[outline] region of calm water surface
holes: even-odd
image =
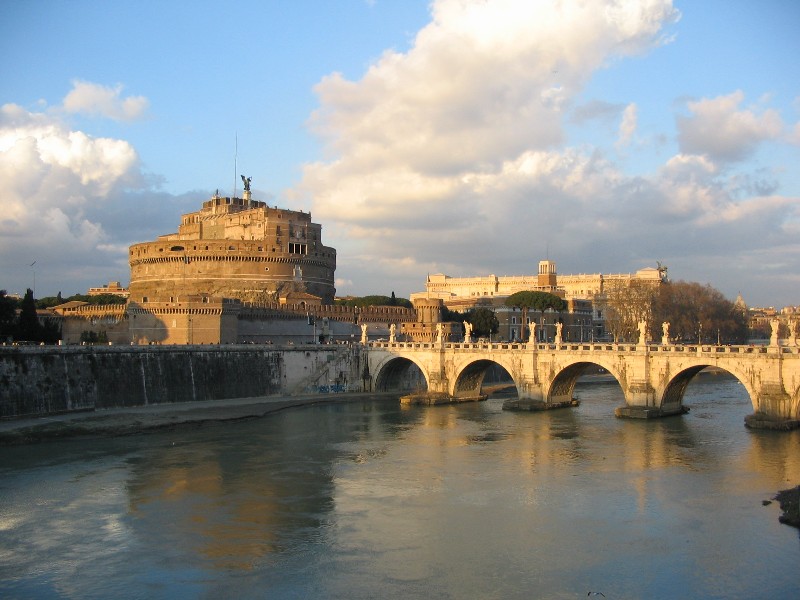
[[[742,419],[753,410],[741,384],[729,378],[708,375],[697,378],[688,391],[689,415],[650,422],[619,420],[612,410],[623,402],[617,383],[578,384],[579,408],[545,413],[503,413],[501,400],[455,406],[401,408],[396,402],[369,402],[290,409],[263,419],[106,440],[74,440],[0,450],[0,598],[585,598],[592,591],[610,598],[800,598],[800,538],[797,530],[778,523],[778,505],[761,506],[779,490],[800,484],[800,433],[750,432]]]

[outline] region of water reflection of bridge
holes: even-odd
[[[493,365],[498,365],[507,371],[514,383],[519,397],[505,403],[504,408],[533,410],[570,406],[576,380],[592,365],[604,369],[620,383],[626,404],[616,410],[618,416],[644,418],[667,416],[684,412],[682,401],[687,385],[701,370],[711,367],[724,370],[738,379],[746,388],[753,406],[753,414],[746,419],[747,425],[780,428],[800,427],[800,347],[783,345],[779,342],[768,346],[578,343],[542,344],[508,343],[459,343],[373,342],[368,345],[369,372],[375,389],[381,391],[414,389],[415,375],[428,394],[446,398],[451,401],[473,400],[482,397],[482,386],[485,374]]]

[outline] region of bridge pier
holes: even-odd
[[[572,386],[568,386],[564,393],[549,397],[549,402],[543,384],[533,381],[521,381],[518,386],[518,397],[505,400],[502,407],[503,410],[516,411],[541,411],[574,407],[580,405],[578,401],[572,397]]]
[[[541,411],[575,407],[580,404],[579,400],[573,399],[556,402],[545,402],[544,400],[531,398],[514,398],[503,401],[502,409],[512,411]]]
[[[473,396],[453,396],[446,393],[441,393],[425,391],[421,391],[405,395],[400,397],[400,403],[407,405],[429,405],[452,404],[457,403],[482,401],[487,399],[487,395]]]
[[[467,392],[459,394],[450,391],[450,382],[443,369],[429,373],[428,384],[428,389],[423,391],[417,391],[400,397],[401,404],[414,405],[434,405],[477,401],[486,400],[487,396],[479,394],[479,390],[474,393]]]
[[[791,397],[785,392],[781,383],[777,382],[763,382],[760,388],[757,401],[758,409],[752,414],[745,417],[745,426],[752,429],[764,429],[784,431],[800,428],[800,420],[792,415],[797,413],[792,411],[792,404]]]
[[[681,404],[682,392],[685,387],[681,390],[681,394],[674,398],[665,393],[662,397],[658,399],[658,393],[647,380],[630,382],[624,392],[626,404],[615,408],[615,416],[619,418],[644,419],[649,419],[686,414],[690,410]]]
[[[615,416],[619,418],[644,419],[660,418],[686,414],[690,409],[681,405],[664,408],[630,405],[624,405],[615,408]]]
[[[779,431],[789,431],[795,429],[800,428],[800,420],[787,418],[776,418],[760,412],[754,413],[745,417],[745,427],[752,429],[763,429]]]

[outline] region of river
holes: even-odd
[[[612,410],[623,402],[616,382],[578,383],[579,407],[543,413],[502,412],[502,399],[450,406],[402,407],[395,401],[358,402],[289,409],[261,419],[204,425],[113,439],[76,439],[0,449],[0,598],[587,598],[800,598],[800,537],[797,530],[779,523],[777,502],[763,506],[777,491],[800,484],[800,432],[748,431],[742,420],[752,409],[743,386],[729,376],[703,374],[687,390],[688,415],[646,422],[615,419]]]

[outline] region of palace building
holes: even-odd
[[[666,268],[650,268],[639,269],[636,273],[618,274],[584,274],[562,275],[557,274],[555,262],[548,260],[539,261],[538,275],[498,276],[494,275],[459,278],[441,274],[429,275],[426,282],[425,291],[412,294],[411,300],[418,298],[440,298],[449,307],[463,306],[481,299],[489,299],[495,297],[506,297],[520,291],[543,291],[559,295],[567,299],[582,299],[591,300],[604,293],[611,287],[619,285],[627,285],[634,281],[658,286],[666,277]]]
[[[543,259],[538,265],[538,273],[533,275],[507,276],[494,275],[458,278],[442,274],[434,274],[427,277],[425,291],[412,294],[410,299],[415,303],[420,300],[439,300],[449,309],[463,312],[478,306],[488,307],[496,313],[500,326],[498,334],[501,339],[512,340],[524,339],[532,323],[536,323],[536,338],[541,341],[553,338],[557,320],[563,322],[564,339],[572,341],[584,341],[602,337],[605,333],[605,326],[602,302],[606,293],[614,287],[630,285],[635,282],[656,287],[666,280],[666,267],[644,268],[634,273],[620,274],[584,274],[558,275],[555,262]],[[546,313],[539,315],[536,322],[533,315],[529,315],[524,323],[519,309],[505,306],[504,299],[519,291],[540,291],[554,294],[564,299],[568,307],[564,314]]]
[[[270,207],[264,202],[252,200],[250,190],[246,189],[242,198],[214,196],[203,204],[199,211],[183,215],[177,233],[162,235],[155,241],[136,244],[129,247],[129,261],[131,270],[130,299],[134,303],[174,302],[180,297],[225,298],[249,302],[269,302],[289,292],[303,292],[320,297],[323,304],[331,304],[335,295],[334,276],[336,265],[336,249],[322,244],[321,225],[312,222],[310,213]]]

